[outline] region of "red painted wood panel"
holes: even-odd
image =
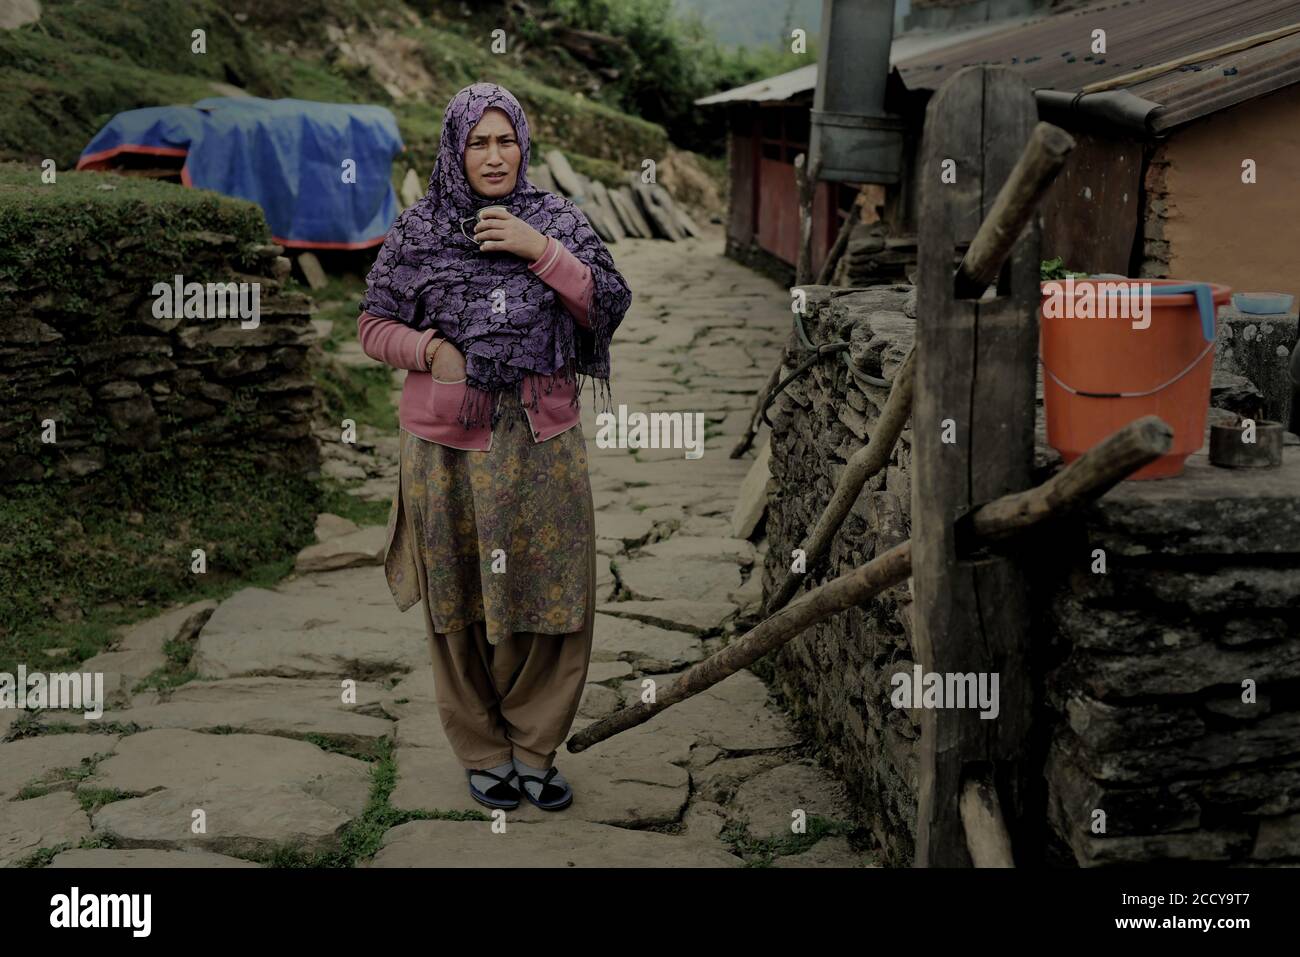
[[[760,247],[793,266],[798,260],[798,198],[794,167],[788,163],[763,157],[759,161],[759,192],[757,242]]]
[[[794,167],[788,163],[762,158],[759,162],[759,196],[756,238],[760,247],[793,266],[798,261],[799,229],[798,193]],[[813,203],[813,271],[819,270],[833,242],[839,220],[834,214],[833,183],[823,182],[818,184]]]

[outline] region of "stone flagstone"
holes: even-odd
[[[215,786],[252,789],[278,785],[291,786],[276,799],[281,804],[308,813],[320,800],[351,815],[360,814],[371,790],[368,764],[343,755],[326,752],[309,743],[276,736],[249,734],[205,734],[175,729],[155,729],[123,737],[112,755],[98,764],[94,774],[84,780],[78,789],[115,789],[140,796],[164,787],[196,797]]]
[[[321,513],[317,516],[315,528],[315,536],[318,542],[323,542],[359,530],[359,526],[352,521],[331,513]]]
[[[343,690],[338,679],[294,679],[255,677],[191,682],[172,690],[168,701],[105,714],[105,721],[132,722],[144,728],[179,728],[202,731],[225,727],[249,733],[301,736],[310,733],[325,734],[343,744],[358,745],[374,742],[392,735],[393,723],[388,718],[361,712],[378,709],[384,689],[372,682],[356,682],[356,704],[342,703]]]
[[[823,770],[801,763],[790,763],[776,767],[752,777],[739,786],[731,803],[731,814],[746,821],[748,833],[755,838],[777,838],[791,835],[792,813],[796,810],[803,810],[808,817],[817,816],[841,821],[850,819],[852,811],[839,782]]]
[[[339,833],[360,809],[349,811],[311,793],[311,781],[302,784],[241,780],[225,783],[211,781],[168,787],[142,797],[113,802],[99,809],[92,817],[95,832],[112,834],[121,846],[195,848],[236,856],[247,856],[279,846],[288,846],[309,854],[336,846]],[[206,833],[193,833],[194,811],[203,810]]]
[[[22,790],[26,785],[53,780],[57,770],[79,768],[83,761],[97,754],[111,754],[119,741],[118,735],[83,733],[61,733],[27,738],[0,744],[0,801],[8,801]]]
[[[615,570],[623,587],[633,599],[650,600],[682,599],[703,601],[717,595],[724,595],[740,587],[742,580],[737,566],[707,560],[658,558],[615,559]]]
[[[597,720],[607,717],[622,707],[622,697],[619,692],[611,688],[589,682],[585,687],[578,711],[579,715],[592,720]]]
[[[714,745],[724,751],[758,751],[793,747],[800,741],[783,714],[768,702],[768,690],[759,678],[747,671],[741,671],[653,717],[640,728],[690,735],[696,740]],[[623,683],[624,702],[630,704],[639,701],[643,690],[638,679]],[[676,675],[655,676],[661,688],[668,688],[676,679]]]
[[[669,539],[643,546],[639,550],[639,554],[658,558],[704,560],[730,563],[751,566],[755,559],[754,545],[744,539],[696,536],[674,536]]]
[[[505,835],[493,834],[487,822],[461,822],[432,820],[408,822],[385,833],[382,847],[368,867],[477,867],[500,868],[535,867],[636,867],[667,868],[696,867],[741,867],[740,859],[720,848],[710,848],[662,834],[578,821],[523,823],[510,824]]]
[[[575,790],[574,803],[562,812],[545,812],[524,801],[518,809],[508,812],[509,820],[577,819],[633,827],[669,824],[680,818],[690,794],[689,775],[684,766],[690,755],[690,736],[673,730],[651,734],[642,729],[633,729],[576,755],[561,746],[555,760]],[[464,769],[449,748],[439,728],[427,747],[399,747],[397,752],[398,780],[389,802],[400,810],[469,810],[488,812],[469,795]],[[591,722],[578,719],[574,731]]]
[[[0,836],[16,812],[41,818],[32,847],[74,843],[88,832],[114,835],[126,848],[63,851],[56,867],[258,866],[241,858],[287,844],[308,852],[334,847],[341,829],[363,811],[371,791],[371,765],[300,740],[315,732],[361,749],[387,737],[395,743],[396,781],[388,803],[397,810],[473,812],[470,820],[417,820],[389,830],[370,866],[739,866],[743,863],[720,838],[729,822],[747,819],[753,836],[785,834],[792,808],[843,819],[834,780],[801,757],[798,738],[758,677],[745,670],[647,722],[572,755],[562,744],[554,760],[575,787],[575,803],[557,814],[524,803],[507,814],[507,834],[492,834],[487,810],[469,798],[465,775],[441,728],[422,611],[398,612],[379,564],[386,531],[323,513],[317,517],[317,544],[304,550],[298,572],[272,589],[245,588],[216,607],[188,606],[151,621],[108,653],[124,684],[157,663],[168,638],[195,639],[193,665],[204,679],[168,692],[143,693],[107,717],[147,728],[134,735],[60,734],[0,744]],[[763,514],[756,461],[726,454],[746,425],[753,400],[790,333],[786,290],[720,255],[719,236],[671,243],[629,238],[614,248],[637,295],[613,345],[615,400],[635,411],[701,411],[711,424],[704,457],[687,461],[681,449],[601,449],[596,444],[595,407],[585,400],[581,417],[597,514],[600,595],[619,587],[626,601],[599,601],[592,658],[574,732],[639,699],[647,679],[663,689],[706,654],[704,639],[761,598],[762,556],[748,541]],[[370,431],[356,448],[327,460],[365,482],[350,493],[386,503],[396,490],[396,435]],[[838,836],[772,863],[780,867],[862,866],[867,861]],[[133,796],[101,806],[88,821],[73,790],[116,788]],[[42,778],[61,790],[30,802],[2,801]],[[89,778],[59,780],[59,771],[97,753],[104,755]],[[351,340],[333,356],[336,362],[372,366]],[[340,681],[357,680],[357,705],[341,704]],[[207,833],[195,836],[190,826],[196,806],[207,812]],[[756,458],[768,451],[762,434]]]
[[[401,678],[394,687],[383,695],[381,705],[383,711],[391,717],[401,719],[412,715],[436,713],[435,687],[431,666],[415,670]]]
[[[65,790],[23,801],[6,801],[0,804],[0,867],[8,867],[43,848],[52,848],[64,843],[76,843],[91,835],[88,819],[75,796]]]
[[[622,660],[638,671],[660,672],[678,670],[703,658],[703,650],[699,638],[694,634],[666,629],[640,621],[597,612],[596,619],[591,669],[601,662]]]
[[[387,540],[387,528],[383,526],[370,526],[308,546],[300,551],[295,562],[295,571],[300,574],[318,571],[327,571],[364,565],[377,565],[382,562]]]
[[[701,634],[715,632],[736,610],[736,605],[728,602],[669,599],[660,601],[631,600],[598,604],[597,609],[612,616],[634,619],[668,629],[675,629]]]
[[[201,631],[191,665],[201,677],[214,678],[259,675],[294,677],[325,675],[363,679],[428,666],[428,647],[422,620],[417,614],[401,615],[394,604],[381,568],[359,568],[305,576],[275,589],[245,588],[224,601]]]

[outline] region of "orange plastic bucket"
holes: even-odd
[[[1174,435],[1170,452],[1129,476],[1134,479],[1155,479],[1180,474],[1187,456],[1203,447],[1210,396],[1217,311],[1231,299],[1230,286],[1174,280],[1095,279],[1043,281],[1040,326],[1044,397],[1048,441],[1069,463],[1129,422],[1152,413],[1171,425]],[[1201,285],[1201,306],[1195,293],[1160,294],[1160,287]],[[1150,283],[1151,296],[1138,301],[1144,283]]]

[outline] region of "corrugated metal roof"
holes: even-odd
[[[1300,82],[1300,33],[1258,46],[1198,63],[1199,70],[1175,71],[1129,87],[1129,91],[1145,99],[1160,103],[1161,107],[1147,119],[1152,132],[1159,133],[1181,124]]]
[[[908,89],[934,90],[956,71],[975,64],[998,64],[1018,71],[1033,89],[1075,92],[1090,84],[1116,79],[1139,70],[1300,22],[1300,0],[1109,0],[895,62],[896,68]],[[1140,82],[1114,86],[1160,105],[1146,120],[1154,133],[1300,81],[1300,36],[1294,35],[1186,66]],[[1094,55],[1090,51],[1093,29],[1105,29],[1107,53]]]
[[[712,105],[726,102],[783,100],[815,89],[817,70],[817,64],[813,63],[779,75],[768,78],[740,87],[695,100],[696,105]]]
[[[964,30],[903,34],[894,39],[891,60],[908,89],[934,90],[956,71],[975,64],[998,64],[1017,70],[1034,90],[1071,94],[1093,83],[1119,79],[1134,72],[1300,22],[1300,0],[1104,0],[1089,6],[1043,17]],[[1192,120],[1300,82],[1300,33],[1221,55],[1130,84],[1118,83],[1108,93],[1086,94],[1075,107],[1091,115],[1157,134]],[[784,100],[816,89],[815,63],[784,74],[697,100],[699,106],[739,101]],[[1105,29],[1107,53],[1095,55],[1090,52],[1093,29]],[[1123,101],[1120,90],[1147,102]],[[1125,116],[1115,118],[1117,103]]]
[[[800,68],[743,86],[698,99],[695,105],[713,105],[728,102],[754,102],[783,100],[816,90],[817,64],[813,63]],[[895,63],[959,43],[1002,31],[1012,24],[1023,24],[1033,22],[1032,18],[1020,18],[1013,21],[1003,21],[993,25],[968,26],[942,31],[916,31],[895,36],[891,45],[891,62]]]

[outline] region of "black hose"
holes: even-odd
[[[788,385],[811,368],[825,355],[847,350],[850,346],[848,340],[823,344],[816,347],[811,355],[807,358],[769,392],[761,411],[761,420],[770,428],[774,428],[767,416],[768,409],[777,396]]]

